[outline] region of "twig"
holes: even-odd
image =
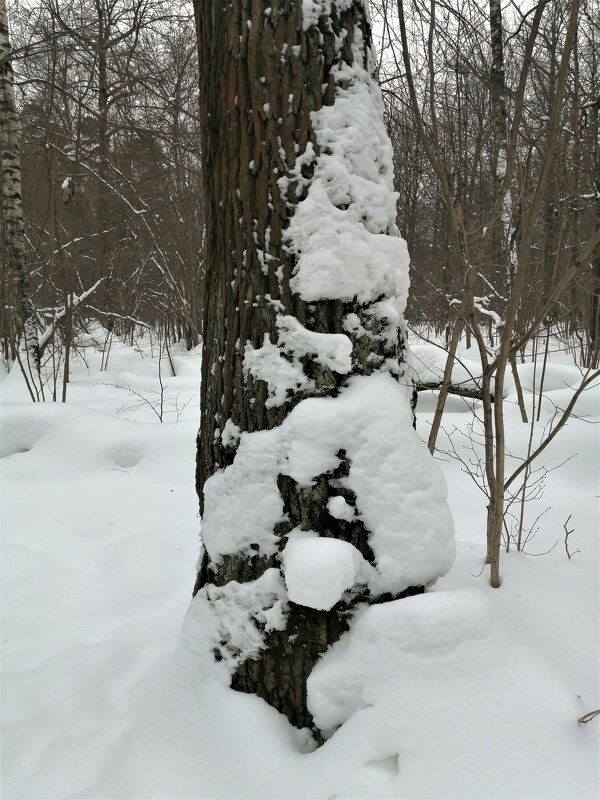
[[[571,514],[569,516],[563,525],[565,531],[565,535],[564,542],[566,552],[569,560],[570,560],[575,553],[580,553],[580,549],[576,549],[572,554],[569,550],[568,543],[568,539],[569,535],[573,533],[575,529],[574,528],[569,530],[567,526],[571,518]]]

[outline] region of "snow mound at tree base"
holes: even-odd
[[[309,680],[309,703],[318,723],[327,729],[343,724],[320,749],[309,753],[307,732],[295,731],[283,717],[256,697],[230,691],[228,670],[211,659],[216,621],[208,605],[199,594],[188,612],[177,653],[159,680],[161,689],[130,739],[99,794],[108,797],[251,797],[270,798],[319,797],[479,797],[572,797],[576,785],[579,797],[594,797],[597,736],[591,728],[576,724],[582,712],[581,700],[551,664],[541,660],[526,641],[513,631],[485,592],[475,589],[443,590],[366,608],[352,630],[322,658]]]
[[[593,734],[579,729],[576,722],[581,706],[575,693],[567,688],[551,665],[542,662],[520,636],[513,633],[484,593],[473,588],[425,594],[367,608],[353,628],[319,663],[308,680],[309,705],[320,728],[332,730],[351,719],[353,728],[364,725],[380,732],[377,738],[386,740],[382,756],[388,751],[398,754],[399,767],[395,785],[400,796],[419,796],[423,790],[423,773],[427,774],[427,796],[450,797],[499,796],[508,780],[514,797],[569,795],[572,774],[586,775],[586,763],[593,763]],[[563,755],[575,749],[573,760],[567,765]],[[503,763],[507,774],[499,774]]]

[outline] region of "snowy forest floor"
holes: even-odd
[[[167,358],[162,359],[163,421],[159,421],[158,353],[142,338],[137,349],[114,340],[106,370],[100,371],[101,353],[90,336],[75,362],[66,404],[30,402],[18,367],[0,376],[2,516],[2,796],[8,798],[126,797],[333,798],[597,798],[599,717],[582,726],[577,718],[599,706],[598,499],[600,390],[596,386],[582,396],[573,418],[540,458],[548,470],[542,495],[526,504],[526,528],[547,508],[524,552],[502,554],[503,587],[490,590],[485,569],[485,497],[456,458],[438,453],[456,526],[457,556],[454,568],[425,595],[381,607],[379,631],[370,630],[370,643],[345,651],[343,668],[333,663],[320,692],[343,693],[353,714],[323,747],[308,754],[299,734],[260,699],[230,691],[222,670],[211,664],[202,647],[202,622],[190,611],[180,637],[194,582],[200,524],[193,481],[200,356],[173,348],[176,377],[171,377]],[[470,437],[471,401],[450,396],[438,446],[445,451],[455,449],[468,464],[481,457],[481,446]],[[580,375],[567,353],[554,352],[546,374],[540,430],[567,400]],[[507,417],[509,462],[526,450],[529,435],[509,386]],[[413,349],[423,375],[440,370],[440,350],[422,343]],[[431,391],[419,398],[418,432],[426,440],[436,399]],[[528,409],[532,404],[533,364],[519,365]],[[563,525],[569,516],[571,557],[566,557]],[[462,362],[476,374],[473,351],[461,351]]]

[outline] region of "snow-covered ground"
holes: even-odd
[[[163,420],[161,424],[157,352],[142,340],[139,349],[114,341],[106,370],[100,371],[101,355],[91,337],[75,367],[67,404],[30,402],[18,369],[2,376],[1,458],[2,515],[2,797],[405,798],[597,798],[599,717],[582,726],[577,718],[599,706],[598,497],[599,388],[588,390],[575,408],[578,414],[541,457],[548,469],[543,495],[526,506],[526,528],[548,507],[524,553],[502,554],[503,587],[492,591],[484,565],[485,497],[455,457],[439,454],[455,520],[458,550],[455,565],[426,595],[370,608],[357,622],[351,639],[324,657],[311,676],[309,694],[321,726],[339,730],[316,752],[288,722],[258,698],[229,691],[225,664],[214,664],[207,648],[212,621],[190,600],[200,530],[194,486],[194,456],[198,411],[199,354],[173,350],[176,378],[163,357]],[[439,445],[475,462],[481,446],[466,436],[472,418],[470,401],[450,396]],[[556,352],[546,373],[542,424],[567,400],[580,374],[566,354]],[[508,449],[512,456],[525,451],[529,435],[510,387],[507,402]],[[435,401],[433,393],[420,394],[418,430],[426,440]],[[467,381],[478,370],[473,351],[462,352],[456,379]],[[418,360],[434,375],[440,356],[431,345],[416,347]],[[533,368],[527,363],[518,367],[529,407],[532,403]],[[574,558],[566,558],[563,524],[569,516],[569,545]]]

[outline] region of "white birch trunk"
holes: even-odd
[[[503,26],[501,5],[500,0],[490,0],[489,7],[492,54],[492,64],[490,78],[492,113],[497,151],[496,172],[495,177],[497,188],[501,187],[505,177],[508,157],[508,124],[506,102],[506,90],[503,51]],[[511,190],[507,188],[502,198],[501,219],[501,245],[505,279],[505,289],[508,296],[518,265],[516,238],[515,217]]]
[[[32,301],[30,295],[25,244],[25,238],[21,191],[21,172],[19,146],[19,123],[15,100],[13,73],[10,61],[10,44],[6,4],[5,0],[0,0],[0,138],[2,167],[1,180],[2,211],[4,219],[4,233],[8,267],[15,283],[16,295],[16,307],[20,325],[23,331],[27,361],[31,371],[38,374],[40,368],[38,336]]]

